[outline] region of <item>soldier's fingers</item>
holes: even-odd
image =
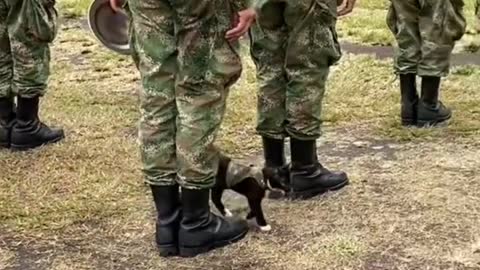
[[[242,33],[246,32],[245,29],[246,27],[248,31],[248,21],[243,18],[240,18],[240,20],[238,24],[232,29],[228,31],[227,30],[226,37],[228,39],[238,39],[242,34]]]
[[[350,10],[346,7],[348,6],[345,7],[338,12],[338,16],[344,16],[350,13],[352,10]]]
[[[355,4],[355,0],[347,0],[345,8],[342,10],[343,12],[341,16],[346,15],[352,12]]]
[[[239,39],[246,34],[249,30],[251,26],[255,21],[255,18],[251,18],[251,17],[247,19],[245,24],[244,27],[241,28],[237,35],[233,36],[231,41],[235,41]]]

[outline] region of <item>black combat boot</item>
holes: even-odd
[[[159,250],[160,256],[165,257],[178,255],[178,235],[181,218],[181,206],[180,202],[179,189],[178,185],[170,186],[156,186],[150,185],[157,212],[156,233],[156,243]]]
[[[422,78],[422,86],[421,101],[418,106],[418,116],[417,121],[419,126],[433,126],[440,123],[444,122],[450,119],[452,115],[451,110],[443,105],[439,100],[439,90],[441,78],[439,77],[433,77],[427,76]]]
[[[290,178],[290,189],[289,196],[293,199],[307,199],[324,192],[331,190],[336,190],[341,188],[348,184],[349,180],[345,172],[332,172],[322,166],[318,161],[316,150],[316,140],[303,141],[291,138],[292,164]]]
[[[202,253],[205,253],[213,249],[225,246],[240,240],[248,233],[248,226],[247,222],[242,220],[225,219],[211,213],[209,205],[210,189],[192,190],[182,188],[182,207],[183,217],[180,225],[179,236],[179,246],[180,256],[185,257],[193,257]]]
[[[416,74],[401,74],[400,77],[401,101],[401,120],[403,126],[411,126],[417,124],[417,111],[418,103],[419,99],[416,87]]]
[[[269,175],[266,175],[268,183],[273,190],[277,190],[288,191],[289,173],[288,167],[286,164],[284,146],[284,139],[274,139],[263,137],[262,139],[264,155],[265,163],[264,175],[267,170]],[[282,195],[276,192],[269,193],[270,198],[278,198]]]
[[[13,127],[11,135],[11,146],[12,150],[26,150],[35,148],[47,144],[58,142],[64,138],[64,132],[60,129],[51,129],[40,121],[38,117],[39,105],[39,98],[24,98],[18,97],[17,102],[17,119],[15,124]]]
[[[14,103],[12,98],[0,98],[0,148],[9,148],[11,141],[11,131],[15,121]]]

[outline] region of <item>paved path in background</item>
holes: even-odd
[[[342,42],[342,47],[344,51],[350,53],[358,55],[362,54],[366,54],[373,55],[379,59],[387,59],[393,57],[393,47],[389,46],[369,46],[358,44],[351,43],[347,42]],[[452,65],[460,66],[467,65],[480,65],[480,54],[466,53],[457,53],[452,55]]]

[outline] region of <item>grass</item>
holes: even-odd
[[[67,17],[81,17],[85,16],[91,3],[94,1],[92,0],[62,0],[58,1],[58,8],[63,15]]]
[[[442,99],[454,109],[454,118],[448,127],[422,130],[401,128],[398,124],[398,83],[392,75],[390,61],[379,61],[367,56],[346,55],[331,73],[324,109],[325,133],[321,140],[320,158],[330,167],[345,169],[349,174],[352,185],[344,190],[305,202],[265,201],[265,212],[274,230],[268,234],[251,232],[245,241],[191,260],[172,259],[165,260],[158,257],[153,244],[154,213],[148,190],[142,182],[136,136],[138,75],[130,59],[105,50],[84,30],[68,25],[60,34],[52,50],[53,59],[49,93],[43,101],[41,117],[48,123],[61,125],[67,132],[66,142],[26,153],[0,152],[0,269],[167,269],[480,269],[479,247],[480,187],[478,152],[480,133],[480,94],[477,90],[480,73],[478,67],[457,67],[443,85]],[[261,149],[259,138],[255,133],[256,83],[253,63],[245,56],[244,75],[232,90],[228,102],[228,111],[218,142],[220,147],[236,158],[256,158]],[[379,1],[360,1],[361,9],[381,10],[383,6]],[[229,198],[228,203],[233,208],[245,208],[244,204],[237,204]]]

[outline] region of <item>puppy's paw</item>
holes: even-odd
[[[271,227],[270,225],[261,226],[257,223],[256,218],[252,218],[247,220],[250,227],[257,229],[261,232],[270,232],[272,228]]]
[[[233,216],[232,212],[228,209],[226,207],[225,212],[225,217],[233,217]]]
[[[271,227],[270,225],[265,225],[267,226],[259,226],[259,230],[262,232],[270,232],[272,228]]]

